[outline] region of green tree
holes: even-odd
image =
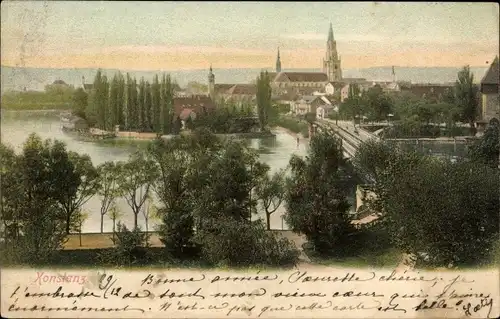
[[[91,117],[88,116],[87,118],[93,118],[98,128],[105,130],[107,129],[106,124],[106,118],[108,115],[107,109],[108,103],[109,86],[106,75],[102,75],[101,70],[98,70],[94,80],[91,100],[92,104],[91,111]]]
[[[373,140],[368,140],[360,145],[356,152],[356,153],[352,160],[353,165],[371,181],[375,182],[379,179],[379,175],[383,172],[390,163],[392,158],[392,154],[396,151],[395,146],[386,142],[381,142]]]
[[[137,130],[139,121],[138,115],[139,116],[137,101],[137,85],[135,79],[132,79],[127,72],[127,86],[125,100],[126,104],[125,109],[126,107],[126,126],[127,130]]]
[[[157,74],[156,73],[153,79],[152,90],[152,123],[153,131],[157,133],[161,132],[161,105],[160,107],[161,92],[160,85]]]
[[[405,252],[421,256],[421,252],[428,255],[426,262],[436,266],[467,264],[479,261],[488,257],[488,250],[493,242],[498,236],[498,210],[500,209],[498,196],[499,180],[498,170],[472,162],[460,162],[456,164],[428,156],[420,155],[414,152],[400,152],[394,155],[378,181],[376,189],[377,198],[374,204],[377,210],[383,214],[383,224],[391,236],[394,243]]]
[[[474,83],[474,75],[470,70],[470,66],[465,66],[458,74],[458,78],[455,84],[455,102],[460,109],[461,116],[461,120],[465,122],[469,123],[471,130],[471,134],[474,135],[475,133],[475,128],[474,123],[477,115],[478,109],[478,97],[477,99],[478,91],[477,87]]]
[[[123,215],[123,213],[121,212],[116,204],[116,202],[113,202],[110,207],[109,210],[109,217],[112,221],[112,226],[113,224],[112,230],[113,234],[112,237],[112,241],[115,242],[115,237],[117,222]]]
[[[174,123],[174,119],[173,100],[174,96],[172,82],[170,75],[163,75],[162,80],[161,86],[160,105],[161,109],[162,129],[162,134],[171,134],[173,130],[173,125],[178,125],[174,128],[180,130],[178,120]]]
[[[90,126],[97,124],[99,104],[101,100],[99,96],[101,92],[98,88],[102,80],[102,73],[100,69],[98,69],[96,74],[94,78],[93,87],[88,97],[88,104],[85,112],[86,118]]]
[[[22,211],[21,207],[24,204],[23,197],[17,195],[24,193],[23,184],[18,182],[23,179],[23,171],[21,167],[21,156],[16,154],[14,149],[2,143],[0,146],[0,178],[2,191],[0,193],[1,203],[0,218],[3,223],[4,238],[8,241],[11,240],[16,240],[20,234]]]
[[[18,230],[16,237],[6,239],[10,257],[17,262],[37,263],[47,261],[55,251],[61,248],[66,235],[64,223],[58,201],[67,194],[66,188],[67,177],[61,174],[66,173],[70,174],[73,165],[68,159],[68,154],[63,143],[49,140],[42,141],[36,134],[31,134],[24,144],[22,152],[15,160],[16,176],[19,187],[15,196],[19,199],[14,202],[9,202],[12,198],[4,195],[2,190],[2,200],[8,208],[17,210],[16,215]],[[76,189],[70,185],[73,190]]]
[[[283,201],[285,196],[285,171],[280,171],[271,176],[266,173],[263,177],[261,181],[257,184],[256,191],[257,196],[261,202],[261,205],[264,210],[266,217],[266,224],[267,230],[270,230],[270,218],[273,213],[279,208]]]
[[[66,171],[61,164],[61,179],[65,179],[62,196],[58,198],[58,202],[65,216],[66,224],[66,233],[69,234],[72,227],[71,222],[74,214],[80,211],[83,205],[96,193],[98,188],[97,171],[88,155],[81,155],[75,152],[67,152],[67,160],[71,162]]]
[[[138,224],[138,216],[145,202],[148,197],[151,185],[155,179],[156,171],[149,169],[153,166],[152,162],[144,158],[141,153],[136,153],[131,155],[128,161],[124,163],[117,163],[118,175],[118,180],[117,182],[120,188],[119,192],[123,195],[127,203],[132,210],[134,217],[134,228],[137,228]]]
[[[80,210],[82,211],[77,211],[76,215],[75,213],[75,218],[74,222],[77,226],[79,237],[79,244],[81,248],[82,246],[82,229],[83,225],[88,218],[89,217],[89,213],[86,211]]]
[[[152,186],[163,206],[159,208],[159,214],[163,222],[159,228],[160,238],[170,255],[177,257],[185,256],[193,247],[194,223],[192,208],[191,193],[196,186],[204,184],[202,178],[197,176],[204,170],[197,170],[197,163],[206,163],[206,159],[211,155],[210,148],[214,148],[218,145],[213,136],[209,134],[205,135],[208,140],[205,142],[196,131],[193,136],[179,136],[167,141],[157,140],[148,147],[148,156],[155,164],[154,168],[159,172]]]
[[[108,123],[108,127],[110,130],[114,130],[115,125],[120,125],[119,106],[122,102],[119,96],[120,85],[119,78],[117,74],[115,74],[110,85],[109,99],[108,112],[108,117],[107,121]]]
[[[143,122],[143,130],[148,132],[152,131],[152,88],[150,83],[146,82],[145,90],[144,95],[145,93],[144,101]]]
[[[139,83],[138,94],[138,117],[139,122],[138,129],[141,131],[145,131],[145,124],[146,115],[145,108],[146,84],[144,78],[142,77]]]
[[[87,109],[88,103],[88,94],[81,88],[77,88],[74,92],[72,96],[72,107],[74,114],[83,118],[86,118],[85,111]]]
[[[100,230],[102,234],[103,232],[104,216],[108,213],[110,209],[115,202],[116,198],[120,196],[120,188],[118,184],[119,172],[117,166],[114,162],[105,162],[97,167],[98,179],[98,183],[99,187],[97,193],[100,197],[101,207],[100,206],[101,225]]]
[[[312,244],[317,252],[321,254],[330,254],[335,252],[344,252],[349,244],[348,236],[355,231],[348,213],[349,205],[339,183],[339,168],[343,161],[340,143],[336,138],[325,133],[319,133],[312,138],[308,156],[305,160],[297,156],[293,156],[290,161],[291,175],[287,182],[286,203],[287,211],[285,215],[285,219],[295,232],[303,233]]]
[[[361,98],[361,102],[363,105],[364,110],[360,113],[365,113],[370,119],[378,121],[382,120],[386,120],[388,115],[392,112],[393,107],[392,105],[392,101],[382,89],[380,86],[376,85],[376,86],[370,88],[362,94]]]
[[[499,123],[494,123],[489,125],[485,131],[483,136],[476,141],[474,143],[468,150],[470,158],[474,160],[487,165],[493,168],[498,167],[499,156],[500,150],[500,142],[499,140],[500,132]]]
[[[149,241],[150,235],[141,231],[140,227],[135,227],[131,232],[125,225],[118,223],[116,232],[114,232],[114,240],[115,246],[110,252],[101,254],[100,257],[105,264],[110,264],[118,266],[132,266],[140,264],[144,265],[148,263],[150,259],[150,254],[148,248],[150,246]]]
[[[266,70],[266,72],[261,72],[260,76],[257,79],[257,91],[256,95],[257,107],[257,112],[262,132],[263,131],[267,130],[268,122],[268,117],[270,112],[271,104],[271,96],[272,92],[271,88],[269,75]]]
[[[124,108],[126,104],[125,97],[126,99],[126,84],[125,79],[122,73],[118,71],[118,80],[117,101],[117,124],[122,128],[124,128],[125,124],[125,110]]]

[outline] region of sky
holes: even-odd
[[[176,70],[205,69],[211,64],[216,68],[264,68],[275,67],[276,51],[280,47],[282,68],[320,68],[325,53],[329,24],[332,24],[338,52],[342,60],[342,67],[351,69],[383,66],[416,67],[435,67],[486,66],[499,52],[499,7],[497,3],[321,2],[178,2],[34,1],[1,1],[1,65],[6,66],[53,68],[108,68],[134,70]]]

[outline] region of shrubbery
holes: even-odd
[[[118,222],[117,231],[115,231],[113,241],[116,246],[112,249],[101,254],[99,259],[105,264],[109,264],[119,266],[130,266],[143,264],[147,264],[150,259],[149,246],[149,239],[150,235],[148,233],[142,232],[140,228],[136,228],[131,231],[124,225]]]
[[[261,221],[257,221],[245,223],[238,222],[234,220],[228,219],[223,221],[219,221],[216,229],[209,232],[201,232],[195,236],[203,243],[201,251],[203,259],[214,265],[225,266],[269,265],[274,266],[285,266],[294,265],[297,261],[299,254],[293,243],[283,238],[281,239],[276,238],[274,234],[268,232]]]
[[[375,179],[374,189],[377,197],[370,206],[374,210],[383,213],[381,224],[391,237],[392,243],[403,251],[419,256],[419,263],[435,266],[444,266],[477,263],[489,258],[491,248],[499,233],[499,213],[500,205],[498,197],[499,181],[498,170],[476,161],[470,162],[461,161],[455,163],[412,152],[407,152],[383,143],[373,143],[359,149],[355,162]],[[379,154],[378,161],[368,161],[372,154]]]

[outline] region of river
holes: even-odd
[[[12,112],[2,111],[1,132],[2,142],[12,146],[19,151],[27,137],[33,132],[44,138],[58,139],[66,143],[67,149],[82,154],[89,154],[95,166],[107,161],[126,160],[130,154],[139,148],[142,142],[125,142],[121,141],[103,142],[86,142],[77,140],[73,137],[65,134],[61,131],[58,112]],[[258,150],[261,161],[267,163],[273,172],[286,167],[292,154],[303,156],[307,151],[307,144],[304,139],[297,148],[296,138],[282,131],[276,131],[276,136],[271,138],[246,140],[250,146]],[[100,232],[100,202],[98,197],[94,196],[83,207],[90,215],[83,225],[82,232]],[[122,198],[118,204],[123,213],[121,220],[128,227],[133,226],[133,215],[131,210]],[[283,204],[271,217],[271,228],[276,229],[288,228],[281,218],[284,210]],[[112,231],[112,221],[105,216],[104,221],[104,231]],[[140,214],[138,219],[140,226],[144,229],[144,218]],[[149,230],[153,229],[156,222],[149,220]],[[350,201],[354,203],[354,188],[351,192]]]

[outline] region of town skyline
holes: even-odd
[[[491,3],[476,4],[458,3],[299,3],[199,3],[149,2],[144,3],[96,2],[2,2],[2,30],[1,66],[44,68],[100,68],[140,70],[188,70],[207,69],[211,63],[214,69],[229,68],[273,68],[276,60],[276,50],[280,47],[282,69],[321,68],[321,61],[324,57],[329,25],[332,24],[338,52],[342,60],[342,68],[366,68],[387,66],[406,67],[455,67],[465,65],[484,67],[498,54],[498,5]],[[314,12],[314,19],[307,18]]]

